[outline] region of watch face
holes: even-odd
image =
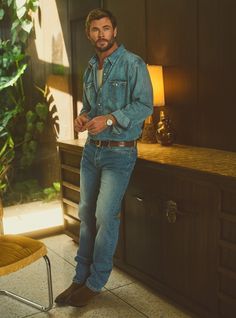
[[[106,123],[108,127],[109,126],[112,126],[113,122],[111,119],[107,119]]]

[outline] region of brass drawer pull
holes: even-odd
[[[179,213],[177,205],[177,203],[172,200],[168,200],[166,203],[166,216],[169,223],[175,223],[177,218],[177,214]]]

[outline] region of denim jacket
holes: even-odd
[[[88,136],[97,140],[111,140],[124,141],[135,140],[139,138],[144,119],[152,113],[153,109],[153,96],[152,87],[148,71],[145,63],[140,57],[126,50],[122,44],[112,54],[105,59],[103,67],[103,78],[102,85],[99,89],[97,82],[97,78],[98,60],[96,55],[89,60],[89,65],[84,74],[83,101],[83,107],[80,113],[87,112],[90,119],[100,115],[112,114],[117,119],[117,124],[104,130],[100,133],[94,136]]]

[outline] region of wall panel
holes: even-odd
[[[113,0],[105,0],[103,2],[105,8],[113,12],[117,19],[118,25],[118,41],[124,44],[127,49],[141,56],[146,61],[146,19],[145,4],[145,0],[121,0],[117,1]]]
[[[199,104],[201,117],[199,123],[199,131],[198,138],[199,144],[203,146],[236,151],[236,144],[233,137],[236,133],[235,119],[236,115],[235,94],[236,52],[236,22],[235,18],[236,2],[229,0],[224,0],[211,1],[199,0],[199,95]]]
[[[151,64],[160,64],[164,66],[165,94],[167,108],[174,125],[177,132],[177,143],[191,144],[194,143],[194,135],[196,128],[197,94],[197,0],[190,1],[186,0],[147,0],[147,61]]]

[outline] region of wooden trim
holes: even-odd
[[[61,164],[61,169],[62,169],[73,172],[77,174],[80,174],[80,169],[64,164]]]
[[[65,198],[62,198],[62,202],[73,207],[78,208],[78,203],[76,203],[72,201]]]

